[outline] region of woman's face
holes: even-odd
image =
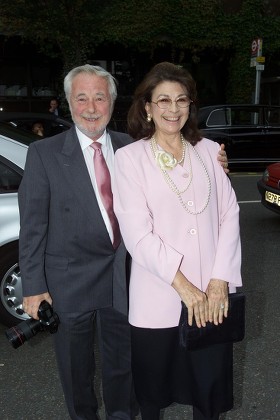
[[[146,102],[145,111],[151,115],[155,125],[156,134],[173,135],[179,133],[182,128],[188,119],[189,115],[189,105],[191,102],[188,97],[187,91],[184,86],[177,82],[165,81],[157,85],[152,94],[151,102]],[[165,106],[166,110],[161,108],[154,102],[156,102],[161,106]]]

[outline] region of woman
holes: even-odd
[[[235,291],[236,286],[241,286],[240,266],[241,262],[239,227],[239,208],[228,178],[216,158],[219,147],[217,143],[201,137],[196,125],[196,86],[190,74],[181,67],[168,63],[160,63],[151,70],[136,91],[133,103],[128,115],[128,133],[138,141],[117,151],[115,158],[115,173],[114,204],[125,244],[132,257],[129,321],[132,327],[132,364],[136,393],[143,420],[155,420],[159,418],[160,409],[174,402],[193,405],[194,419],[218,419],[221,412],[231,409],[233,404],[232,389],[232,344],[216,345],[203,350],[187,351],[179,347],[178,328],[182,301],[187,305],[189,315],[188,322],[203,328],[207,322],[222,323],[228,312],[228,293]]]

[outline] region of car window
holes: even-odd
[[[34,123],[38,123],[42,124],[44,131],[44,137],[50,137],[54,135],[58,134],[69,129],[71,125],[63,125],[60,121],[53,119],[47,119],[43,117],[41,118],[36,118],[30,119],[32,118],[14,119],[13,121],[9,121],[10,124],[24,131],[31,133],[32,131],[32,127]]]
[[[5,163],[5,159],[1,160],[0,161],[0,193],[15,192],[17,192],[22,178],[22,175],[17,172],[17,171],[10,167]]]
[[[252,108],[241,108],[235,107],[231,109],[231,125],[234,126],[241,126],[256,125],[260,124],[260,109]]]
[[[265,108],[265,121],[266,125],[275,126],[279,126],[280,124],[280,108]]]
[[[31,132],[25,132],[25,131],[18,128],[12,127],[9,123],[1,122],[0,123],[0,134],[6,137],[10,138],[26,145],[28,145],[33,142],[39,139],[41,138]]]
[[[212,127],[225,126],[230,124],[230,116],[229,109],[227,108],[219,108],[221,109],[216,109],[211,112],[206,122],[206,126],[208,127]]]

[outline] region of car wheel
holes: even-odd
[[[20,272],[18,261],[18,243],[16,242],[6,245],[1,248],[0,257],[0,321],[4,324],[10,327],[17,324],[21,321],[29,318],[28,314],[25,314],[22,308],[22,288]]]

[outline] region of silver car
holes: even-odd
[[[22,306],[22,290],[20,272],[18,261],[19,214],[18,203],[18,189],[23,175],[28,146],[31,142],[36,140],[40,141],[38,136],[13,127],[6,123],[0,122],[0,322],[8,326],[12,326],[30,317],[24,313]]]

